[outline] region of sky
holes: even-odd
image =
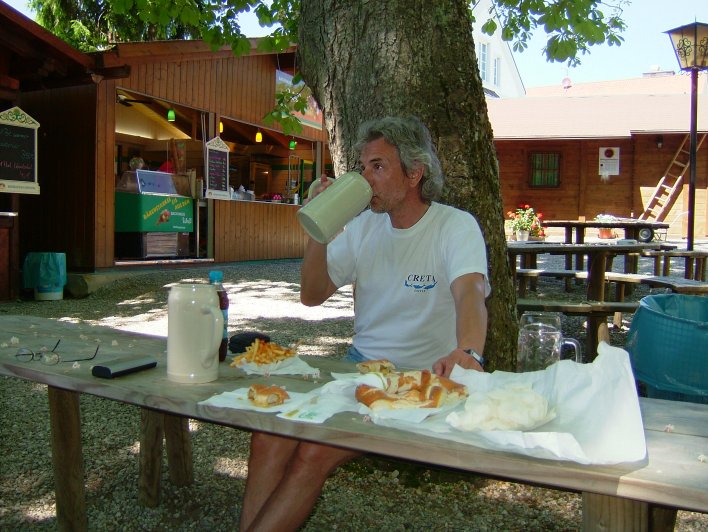
[[[631,4],[624,9],[623,18],[628,27],[623,36],[625,40],[620,47],[603,45],[591,47],[591,54],[581,56],[581,65],[571,69],[561,63],[548,63],[542,51],[546,40],[542,30],[536,34],[525,51],[514,56],[522,81],[527,88],[541,86],[560,84],[565,77],[569,77],[573,83],[634,78],[639,77],[657,66],[665,70],[678,70],[678,64],[665,31],[696,21],[708,23],[708,0],[632,0]],[[262,35],[267,31],[257,26],[251,17],[241,24],[245,34],[253,37]],[[31,13],[26,6],[26,0],[2,0],[32,18]]]

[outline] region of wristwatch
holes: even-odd
[[[462,349],[462,351],[471,356],[478,362],[483,369],[484,369],[485,365],[485,358],[474,350],[475,349],[468,348],[470,349]]]

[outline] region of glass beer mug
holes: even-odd
[[[542,370],[560,360],[562,347],[568,345],[574,348],[576,362],[582,362],[581,348],[579,342],[572,338],[562,338],[560,313],[528,312],[521,316],[518,340],[517,363],[517,372],[535,371]]]

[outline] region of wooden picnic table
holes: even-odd
[[[669,228],[669,224],[665,222],[652,221],[648,220],[640,220],[629,218],[618,218],[615,220],[543,220],[542,225],[545,227],[561,227],[565,229],[565,243],[583,243],[585,240],[585,232],[587,228],[611,228],[624,229],[624,239],[632,239],[642,242],[648,242],[652,240],[656,229],[665,229]],[[576,238],[573,241],[573,232]]]
[[[639,242],[650,242],[654,237],[655,229],[669,229],[669,224],[665,222],[631,219],[633,218],[619,218],[615,220],[543,220],[543,227],[561,227],[565,229],[565,243],[583,244],[585,240],[585,233],[587,228],[593,228],[624,229],[624,239],[635,240]],[[636,273],[636,267],[631,266],[635,263],[631,258],[627,258],[625,273]],[[577,255],[576,260],[576,269],[583,269],[582,255]],[[569,255],[566,259],[566,269],[572,269],[572,259]]]
[[[588,271],[586,296],[589,301],[605,302],[605,284],[608,259],[620,255],[636,254],[645,250],[663,249],[666,244],[656,243],[622,243],[591,242],[580,244],[572,244],[548,242],[507,242],[507,250],[515,277],[516,257],[521,257],[521,268],[536,268],[538,255],[549,254],[570,257],[580,254],[588,257]],[[586,339],[586,352],[590,361],[595,358],[597,345],[597,331],[600,324],[606,317],[599,315],[589,315]]]
[[[322,372],[318,383],[295,376],[252,376],[222,363],[218,380],[200,385],[174,383],[167,379],[165,361],[166,339],[113,329],[27,316],[0,316],[0,338],[18,338],[16,344],[0,348],[0,374],[48,385],[58,529],[84,530],[88,528],[84,488],[84,473],[79,396],[83,393],[140,406],[142,411],[140,458],[139,501],[156,505],[159,495],[163,431],[168,444],[168,465],[173,483],[191,483],[191,445],[186,419],[191,418],[244,430],[257,430],[486,475],[583,493],[583,529],[647,530],[657,515],[670,516],[677,508],[708,513],[708,468],[698,460],[708,445],[708,405],[640,399],[648,454],[644,461],[613,465],[593,466],[567,461],[532,458],[515,453],[489,450],[455,441],[416,434],[367,422],[363,416],[349,412],[338,414],[321,424],[297,422],[266,413],[208,406],[199,403],[216,394],[267,381],[294,391],[305,392],[331,379],[331,371],[351,372],[354,365],[321,357],[302,357]],[[158,361],[158,367],[111,380],[91,377],[91,363],[46,365],[36,361],[19,362],[13,354],[19,344],[38,349],[40,345],[51,345],[61,337],[62,354],[91,354],[100,341],[102,357],[152,354]]]

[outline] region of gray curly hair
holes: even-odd
[[[367,143],[382,138],[387,142],[397,148],[403,169],[406,175],[419,164],[423,166],[423,176],[420,183],[422,200],[427,201],[433,201],[438,199],[442,191],[444,180],[439,160],[428,129],[416,116],[408,117],[385,117],[368,121],[362,124],[359,128],[354,148],[359,154]]]

